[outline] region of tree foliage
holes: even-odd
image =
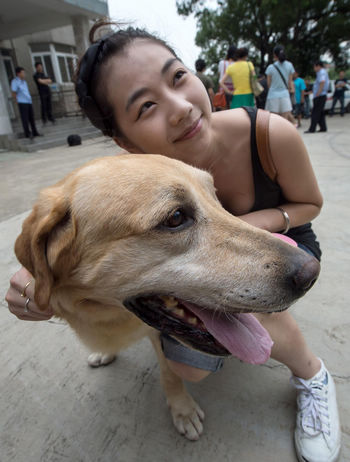
[[[325,55],[339,67],[349,66],[350,39],[350,0],[291,0],[287,2],[276,0],[176,0],[178,14],[185,16],[194,15],[197,21],[196,45],[203,49],[203,54],[209,64],[214,65],[224,56],[229,45],[247,46],[250,51],[250,57],[263,72],[272,59],[273,49],[276,44],[280,44],[285,47],[287,56],[303,76],[312,74],[313,62]]]

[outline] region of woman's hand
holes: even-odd
[[[10,288],[9,288],[5,298],[8,304],[10,312],[22,320],[38,321],[43,320],[47,320],[51,318],[53,314],[53,310],[49,307],[44,311],[39,310],[34,301],[35,285],[35,281],[30,273],[23,267],[19,271],[14,274],[10,281]]]

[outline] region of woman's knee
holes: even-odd
[[[167,359],[168,364],[170,369],[178,376],[182,378],[183,380],[191,382],[199,382],[208,376],[212,372],[205,370],[201,369],[191,366],[175,361]]]

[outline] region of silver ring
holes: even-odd
[[[27,298],[25,302],[24,308],[24,312],[27,313],[30,311],[28,307],[30,300],[30,298]]]

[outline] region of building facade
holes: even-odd
[[[108,5],[106,0],[2,0],[0,4],[0,135],[13,133],[13,122],[18,119],[16,103],[11,96],[10,83],[15,76],[15,67],[20,66],[26,70],[26,80],[33,98],[34,112],[39,117],[39,100],[36,86],[32,77],[35,71],[34,65],[37,61],[42,63],[45,74],[49,76],[53,82],[51,86],[54,112],[59,116],[78,110],[73,88],[72,79],[77,60],[83,53],[88,45],[88,33],[92,22],[100,18],[108,16]]]

